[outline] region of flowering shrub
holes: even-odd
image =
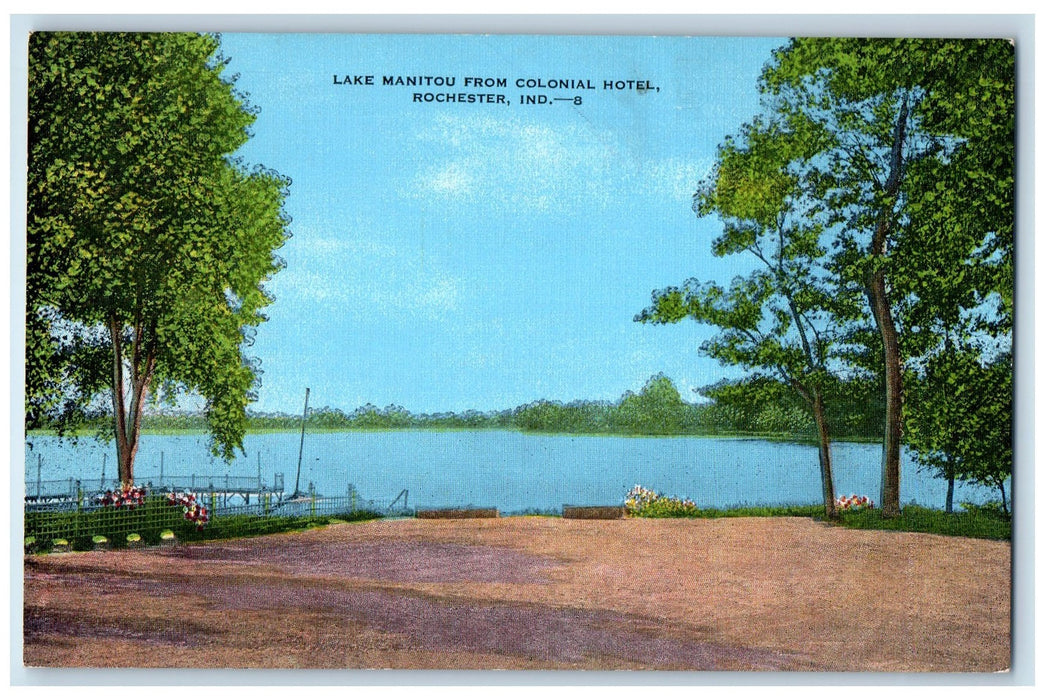
[[[209,520],[209,516],[206,507],[198,503],[195,494],[189,493],[179,493],[173,492],[168,495],[168,503],[173,506],[181,506],[186,520],[196,524],[197,530],[202,530]]]
[[[117,508],[126,507],[132,511],[136,506],[141,506],[145,504],[146,491],[145,487],[123,486],[119,491],[107,491],[96,498],[102,506]]]
[[[625,507],[627,515],[642,517],[674,517],[697,516],[700,511],[692,500],[665,496],[636,484],[626,496]]]
[[[855,495],[849,496],[841,496],[837,497],[835,505],[839,511],[856,511],[874,508],[874,502],[866,496],[859,496]]]
[[[657,493],[649,489],[644,488],[640,485],[636,485],[628,493],[626,497],[625,504],[626,509],[629,514],[640,511],[654,502],[661,497]]]

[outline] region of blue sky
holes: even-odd
[[[691,212],[691,195],[713,162],[716,145],[758,111],[757,76],[781,39],[753,38],[224,34],[222,44],[238,85],[261,110],[242,157],[275,169],[294,180],[286,205],[293,237],[280,252],[288,265],[267,286],[276,298],[250,352],[261,358],[264,372],[256,410],[298,412],[307,385],[313,406],[401,405],[414,412],[506,409],[538,399],[616,399],[660,371],[673,379],[686,399],[699,399],[692,389],[738,373],[700,356],[698,346],[712,331],[689,321],[673,326],[644,326],[631,320],[649,301],[651,291],[693,277],[726,281],[748,267],[747,260],[715,259],[709,252],[719,224]],[[414,103],[413,92],[502,93],[509,104]],[[453,76],[453,88],[382,86],[385,76]],[[529,79],[591,80],[596,90],[518,89],[515,81]],[[602,90],[603,80],[647,80],[651,90]],[[475,89],[464,85],[465,77],[506,78],[508,87]],[[374,86],[335,84],[333,76],[374,75]],[[568,98],[553,104],[521,105],[522,93]]]

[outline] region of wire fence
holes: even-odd
[[[350,520],[374,517],[408,517],[414,514],[408,503],[409,493],[405,489],[392,499],[363,498],[351,483],[337,496],[321,496],[310,483],[307,492],[291,496],[275,491],[249,491],[250,479],[233,477],[227,482],[208,479],[185,482],[205,484],[211,490],[170,488],[180,480],[169,480],[165,488],[144,490],[142,500],[114,505],[96,487],[98,482],[92,480],[88,488],[75,479],[33,483],[38,487],[31,490],[27,484],[24,517],[27,552],[97,549],[158,545],[179,541],[266,534],[337,518]],[[191,493],[193,504],[202,510],[193,512],[178,499],[171,500],[170,493]],[[199,512],[205,513],[205,525],[198,522]]]
[[[159,544],[166,532],[185,531],[187,523],[182,509],[169,505],[166,498],[152,497],[138,507],[110,507],[93,505],[70,509],[63,504],[41,504],[37,507],[27,507],[25,512],[26,551],[102,548]]]

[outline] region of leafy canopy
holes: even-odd
[[[192,390],[203,397],[217,452],[228,458],[243,439],[246,405],[258,375],[256,364],[242,353],[252,329],[264,320],[262,309],[272,301],[262,284],[282,267],[274,252],[285,241],[287,220],[281,208],[290,182],[272,171],[249,168],[230,157],[249,137],[255,114],[224,74],[217,37],[198,34],[36,33],[30,39],[27,320],[27,421],[30,426],[68,419],[99,405],[99,395],[117,390],[113,362],[114,343],[126,345],[125,366],[135,402],[143,399],[151,384],[163,385],[166,395]]]

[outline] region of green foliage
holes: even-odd
[[[842,510],[834,522],[841,526],[857,529],[902,531],[1001,540],[1011,540],[1011,519],[998,503],[981,506],[962,504],[964,510],[956,513],[946,513],[909,504],[898,518],[885,518],[878,509]],[[652,490],[635,486],[626,497],[626,512],[630,517],[662,518],[794,517],[823,518],[823,506],[801,505],[767,507],[699,508],[689,499],[665,496]]]
[[[103,537],[115,548],[126,546],[128,534],[134,533],[139,535],[141,541],[148,545],[159,544],[162,530],[171,529],[181,536],[190,530],[190,523],[184,520],[181,509],[172,507],[164,496],[153,496],[146,498],[142,506],[134,508],[114,508],[108,507],[87,511],[26,511],[24,523],[26,535],[34,537],[41,542],[61,537],[67,540],[72,548],[78,550],[89,550],[94,546],[96,537]]]
[[[882,207],[890,207],[895,220],[888,253],[882,263],[889,267],[897,304],[909,305],[907,326],[926,327],[936,320],[953,323],[958,308],[973,308],[988,294],[1000,295],[999,321],[1011,315],[1015,120],[1015,70],[1013,45],[1003,40],[869,39],[798,39],[776,54],[774,64],[763,76],[763,89],[786,102],[788,112],[812,118],[839,136],[838,145],[823,149],[816,173],[826,188],[823,196],[833,204],[832,221],[849,220],[842,238],[858,246],[852,236],[875,224]],[[886,168],[902,101],[908,104],[906,139],[900,147],[902,171],[897,173],[895,197],[885,198]],[[849,270],[866,269],[873,252],[863,248],[846,261]]]
[[[729,415],[734,429],[739,432],[768,435],[787,435],[809,439],[816,439],[816,432],[807,406],[789,387],[778,380],[766,377],[755,377],[738,381],[724,381],[701,389],[701,393],[714,401],[716,407],[730,407],[734,410]]]
[[[918,463],[945,478],[951,477],[999,489],[1002,507],[1007,510],[1004,482],[1012,473],[1013,372],[1011,356],[1006,354],[984,364],[978,351],[948,347],[927,361],[923,372],[912,377],[910,394],[907,438]]]
[[[1002,501],[991,501],[981,504],[974,504],[965,502],[961,503],[961,507],[964,512],[976,516],[983,516],[1003,521],[1011,521],[1012,516],[1009,512],[1008,507]]]
[[[116,420],[109,432],[117,439],[121,478],[130,480],[140,418],[150,391],[160,385],[169,395],[186,390],[206,398],[206,418],[216,453],[228,460],[241,445],[246,423],[245,410],[257,378],[256,362],[243,354],[252,328],[265,320],[261,310],[272,301],[262,286],[282,265],[272,253],[285,241],[287,220],[282,210],[289,182],[274,172],[249,168],[229,156],[247,140],[254,113],[223,74],[217,37],[191,34],[65,33],[40,32],[31,36],[29,51],[29,145],[27,243],[27,427],[73,428],[78,420],[96,413],[108,394]]]
[[[775,114],[789,122],[810,123],[823,135],[814,150],[791,162],[789,169],[810,196],[807,209],[833,237],[829,267],[840,289],[861,291],[869,303],[862,315],[873,319],[880,335],[880,365],[887,387],[884,428],[886,464],[882,506],[891,514],[899,510],[899,447],[904,389],[903,367],[917,367],[922,357],[936,355],[948,334],[991,336],[1001,344],[1011,344],[1012,260],[1015,92],[1014,48],[1005,40],[807,38],[794,40],[778,51],[762,75],[761,88]]]
[[[626,514],[631,517],[654,518],[699,518],[706,519],[732,517],[822,517],[824,513],[822,506],[792,506],[758,507],[747,506],[730,508],[698,508],[691,499],[668,496],[636,485],[627,495],[625,501]]]
[[[325,526],[341,522],[358,522],[378,519],[382,517],[379,513],[368,511],[355,511],[332,515],[300,516],[226,515],[214,518],[204,530],[190,529],[178,537],[186,542],[237,538],[302,530]]]
[[[841,524],[847,527],[857,529],[905,531],[998,540],[1010,540],[1012,536],[1012,519],[985,509],[962,511],[950,513],[909,504],[903,508],[901,516],[895,517],[884,517],[878,509],[842,513]]]
[[[581,433],[593,434],[614,432],[616,407],[606,403],[581,401],[564,404],[552,401],[541,400],[518,407],[510,413],[508,425],[513,428],[530,432]]]
[[[637,517],[657,518],[674,517],[700,517],[700,511],[692,500],[666,496],[652,490],[636,485],[627,495],[625,499],[625,513],[630,516]]]
[[[791,389],[777,379],[757,376],[735,381],[724,380],[700,389],[700,393],[714,402],[704,406],[706,412],[716,417],[708,421],[722,430],[738,434],[786,437],[814,442],[818,439],[808,405]],[[844,381],[826,383],[824,389],[827,421],[835,439],[850,440],[879,439],[881,434],[881,389],[875,382],[857,378]]]
[[[807,440],[817,439],[807,406],[783,384],[768,377],[733,382],[724,381],[699,390],[710,402],[685,403],[669,378],[659,374],[652,377],[638,394],[626,392],[618,402],[592,401],[561,402],[542,400],[504,411],[416,414],[396,405],[381,409],[369,404],[350,412],[328,407],[310,410],[307,427],[310,431],[367,430],[509,430],[577,434],[674,435],[745,435]],[[841,439],[868,439],[877,435],[880,413],[876,408],[880,401],[872,385],[854,379],[833,387],[829,419]],[[199,413],[146,414],[142,428],[149,433],[205,432],[207,419]],[[248,414],[248,431],[300,431],[300,416],[285,414]],[[88,425],[101,425],[102,417]]]
[[[750,517],[805,517],[817,519],[822,519],[825,511],[821,505],[789,505],[787,506],[743,506],[721,509],[710,508],[700,510],[700,517],[707,518]]]
[[[834,285],[824,264],[826,252],[821,241],[822,224],[803,209],[814,188],[789,168],[792,162],[808,158],[831,141],[829,131],[800,113],[757,118],[720,146],[715,171],[694,196],[694,210],[701,216],[717,215],[723,223],[723,234],[711,244],[715,256],[742,254],[753,256],[761,265],[746,277],[735,277],[728,288],[691,279],[681,288],[672,287],[652,292],[652,304],[634,318],[642,323],[675,323],[685,318],[718,328],[718,333],[700,347],[705,355],[752,372],[750,389],[768,385],[760,380],[775,379],[804,402],[803,410],[796,410],[779,401],[763,405],[751,428],[758,433],[812,431],[818,440],[825,512],[831,517],[834,505],[830,434],[825,397],[828,385],[836,384],[847,322],[857,316],[854,293]]]
[[[682,430],[684,405],[677,389],[671,380],[662,374],[658,374],[650,379],[638,394],[625,394],[611,418],[611,423],[629,433],[642,434],[676,434]]]
[[[592,401],[561,402],[540,400],[508,410],[489,412],[467,411],[459,413],[415,414],[395,404],[382,409],[369,404],[350,412],[328,407],[309,410],[308,431],[375,430],[499,430],[598,435],[740,435],[816,441],[816,435],[807,405],[780,381],[763,377],[732,382],[724,381],[699,390],[710,402],[687,403],[669,379],[660,374],[653,376],[639,393],[626,392],[618,402]],[[837,438],[865,440],[880,434],[880,395],[873,383],[851,380],[832,386],[828,417]],[[143,416],[143,431],[157,433],[206,432],[206,416],[195,413],[158,413]],[[248,432],[299,432],[301,415],[247,413]],[[104,416],[87,421],[87,429],[101,429],[109,419]]]

